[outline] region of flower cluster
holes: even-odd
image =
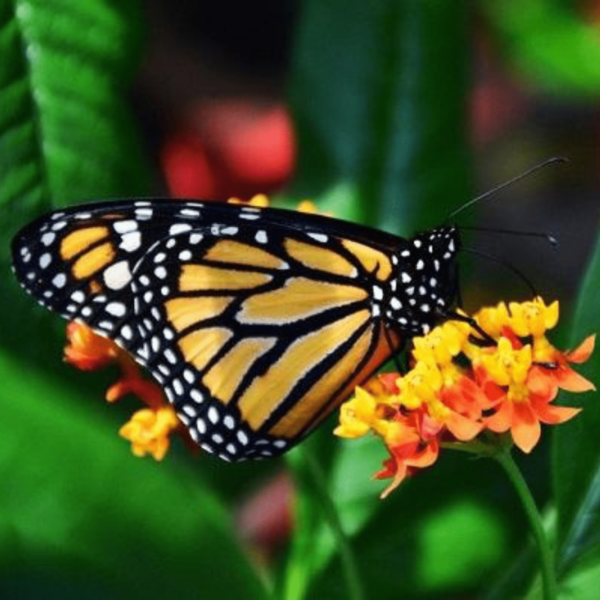
[[[113,403],[129,393],[137,397],[148,407],[137,411],[125,425],[120,428],[119,434],[131,442],[133,453],[137,456],[151,455],[157,460],[161,460],[168,450],[170,443],[169,435],[175,430],[186,436],[185,431],[178,420],[173,409],[166,399],[161,389],[156,383],[144,378],[139,368],[127,352],[120,348],[113,342],[97,334],[85,325],[75,322],[70,322],[67,327],[67,345],[65,349],[65,361],[82,370],[95,370],[113,364],[117,365],[121,372],[120,378],[106,391],[105,399]]]
[[[488,335],[484,338],[463,321],[448,321],[432,330],[428,335],[413,339],[412,368],[404,375],[391,373],[374,377],[364,386],[356,389],[355,396],[342,405],[339,424],[334,433],[342,437],[355,438],[373,432],[382,439],[390,455],[375,478],[393,478],[381,497],[387,496],[404,478],[436,461],[442,445],[475,445],[475,437],[480,447],[484,432],[510,435],[515,445],[525,452],[530,452],[539,440],[541,433],[540,423],[559,424],[575,416],[581,409],[552,405],[559,390],[582,392],[594,389],[593,384],[572,369],[569,364],[586,362],[593,350],[594,337],[590,336],[573,352],[561,352],[551,345],[545,334],[558,322],[558,301],[546,306],[541,297],[528,302],[504,304],[482,309],[473,317],[479,329]]]

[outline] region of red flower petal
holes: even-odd
[[[565,353],[565,357],[567,358],[568,362],[577,363],[582,363],[588,360],[592,353],[594,349],[595,343],[595,335],[590,335],[575,349],[571,351]]]
[[[513,402],[513,420],[511,430],[511,434],[514,442],[523,452],[528,453],[533,449],[539,440],[541,433],[541,427],[537,418],[532,408],[528,402]]]
[[[556,381],[556,370],[551,370],[537,366],[533,366],[529,373],[527,380],[527,388],[534,394],[542,397],[547,401],[551,401],[556,397],[558,390],[558,385]]]
[[[492,415],[484,419],[485,426],[493,432],[500,433],[506,432],[511,426],[513,422],[513,403],[506,398],[496,406],[496,412]]]
[[[556,370],[556,379],[560,388],[566,391],[575,392],[582,392],[594,390],[596,389],[593,383],[573,370],[568,367],[561,367]]]
[[[579,408],[559,406],[540,401],[536,399],[531,399],[532,407],[538,419],[545,424],[557,424],[562,423],[576,416],[583,409]]]

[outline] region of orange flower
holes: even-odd
[[[546,393],[554,398],[559,388],[571,392],[582,392],[594,390],[594,385],[588,380],[573,370],[568,364],[580,364],[586,362],[592,354],[595,343],[595,335],[587,337],[575,350],[562,353],[548,344],[543,347],[541,342],[534,346],[534,357],[536,361],[529,376],[529,386],[538,393]],[[547,386],[550,390],[544,390]]]
[[[123,351],[111,341],[95,333],[88,327],[76,322],[70,322],[67,326],[67,345],[64,351],[64,360],[82,370],[95,370],[103,367],[117,360],[120,355]]]
[[[172,407],[166,399],[162,390],[155,382],[144,378],[138,366],[128,354],[113,342],[97,334],[87,326],[76,322],[70,322],[67,327],[68,344],[65,350],[65,360],[82,370],[95,370],[115,362],[122,372],[119,380],[108,389],[105,397],[108,402],[114,402],[124,396],[130,394],[137,396],[148,408],[136,412],[133,416],[120,430],[120,435],[131,442],[133,453],[137,456],[151,455],[157,460],[162,460],[170,445],[169,436],[176,429],[184,438],[188,435],[180,424]]]
[[[387,447],[390,454],[389,458],[384,461],[384,468],[375,474],[376,479],[392,478],[392,482],[381,494],[380,498],[385,498],[408,476],[414,474],[417,470],[428,467],[435,463],[439,454],[439,441],[438,436],[441,426],[424,411],[414,411],[407,415],[397,412],[392,420],[399,425],[398,435],[394,441],[387,440]]]
[[[575,351],[563,353],[552,346],[546,337],[546,331],[557,324],[559,307],[557,301],[547,306],[540,297],[530,302],[504,304],[482,310],[473,317],[495,342],[483,346],[472,343],[467,323],[448,322],[434,329],[426,336],[414,339],[413,368],[406,375],[391,374],[381,375],[368,381],[364,389],[357,388],[355,397],[341,407],[341,425],[334,431],[338,436],[355,437],[371,432],[381,438],[390,455],[376,478],[393,478],[381,497],[386,496],[408,476],[434,463],[441,447],[461,445],[465,448],[489,454],[502,445],[500,437],[496,441],[488,435],[484,441],[474,439],[484,431],[500,434],[510,432],[515,445],[525,452],[530,452],[540,439],[542,424],[559,424],[575,416],[581,409],[552,405],[559,389],[579,393],[594,389],[593,384],[574,371],[570,365],[585,362],[593,351],[594,337],[588,337]]]
[[[582,392],[596,389],[592,383],[568,367],[568,362],[583,362],[589,358],[594,346],[594,336],[590,336],[573,352],[562,353],[552,348],[552,361],[547,365],[534,363],[528,372],[522,395],[511,398],[507,395],[500,396],[498,403],[494,410],[494,415],[488,418],[486,424],[489,429],[496,432],[503,432],[510,429],[515,445],[528,454],[538,442],[541,434],[540,423],[557,424],[567,421],[579,413],[581,409],[554,405],[550,404],[556,397],[559,388],[572,392]]]

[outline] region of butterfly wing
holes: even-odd
[[[128,350],[160,382],[194,440],[207,450],[229,460],[275,455],[285,451],[305,435],[387,359],[392,351],[383,329],[381,302],[392,278],[392,246],[403,241],[378,231],[377,244],[370,230],[331,219],[285,211],[200,202],[144,201],[98,204],[51,215],[25,228],[13,241],[14,269],[25,288],[44,305],[69,319],[82,321]],[[396,348],[401,338],[390,331],[387,336]]]

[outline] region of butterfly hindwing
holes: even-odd
[[[355,254],[345,248],[341,240],[281,225],[273,228],[258,220],[240,227],[224,222],[196,226],[161,241],[145,257],[136,272],[139,303],[137,323],[146,344],[137,353],[163,385],[193,437],[205,448],[228,458],[274,455],[288,448],[334,408],[338,399],[349,393],[366,369],[371,373],[392,352],[382,335],[379,319],[373,319],[371,287],[373,275]]]

